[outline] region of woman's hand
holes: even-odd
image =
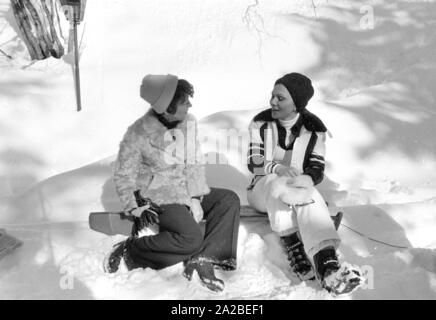
[[[153,209],[149,206],[144,206],[142,207],[136,208],[130,211],[130,214],[140,219],[143,226],[148,227],[151,225],[155,224],[159,224],[159,219],[158,217],[159,213],[155,210]]]
[[[293,183],[295,186],[307,188],[315,186],[314,185],[314,183],[311,177],[308,175],[307,175],[304,174],[297,177],[293,180]]]
[[[300,175],[300,172],[296,168],[290,167],[285,166],[281,164],[278,164],[275,169],[274,172],[279,176],[296,177]]]
[[[129,214],[135,217],[139,218],[138,230],[142,230],[142,228],[150,226],[154,224],[159,224],[159,220],[158,216],[163,212],[162,208],[148,198],[141,198],[139,202],[140,206],[129,211]]]
[[[194,220],[198,223],[203,219],[204,213],[201,204],[200,200],[196,198],[191,198],[191,204],[190,209],[192,213]]]

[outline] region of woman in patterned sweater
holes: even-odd
[[[249,204],[257,210],[268,214],[271,227],[281,238],[281,242],[287,252],[292,270],[303,280],[318,278],[327,290],[342,293],[352,291],[360,282],[360,271],[347,269],[349,278],[338,278],[337,275],[344,271],[344,265],[339,264],[336,251],[340,241],[324,199],[314,186],[323,180],[325,164],[325,143],[327,130],[321,119],[305,109],[314,92],[310,78],[298,73],[290,73],[275,81],[270,102],[271,107],[256,115],[250,123],[250,141],[248,159],[248,168],[254,175],[252,182],[248,188],[247,194]],[[339,279],[343,285],[340,289],[334,279]]]

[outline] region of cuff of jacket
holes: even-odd
[[[191,197],[202,196],[209,193],[210,189],[207,184],[204,167],[200,166],[196,166],[190,168],[186,171],[187,175],[186,179],[188,195]]]
[[[125,198],[124,197],[120,197],[121,199],[121,201],[124,205],[124,210],[125,212],[129,211],[138,207],[135,198],[130,196]]]
[[[193,183],[188,183],[188,193],[191,198],[200,198],[205,195],[209,193],[210,193],[210,188],[205,184],[201,185],[203,186],[197,185],[194,186]]]
[[[124,207],[124,212],[129,212],[133,210],[134,209],[138,208],[138,206],[136,205],[128,205]]]
[[[275,173],[275,170],[280,164],[273,161],[272,161],[268,163],[267,163],[264,168],[265,174],[268,174]]]

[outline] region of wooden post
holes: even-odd
[[[73,68],[74,72],[76,95],[77,111],[81,111],[81,99],[80,80],[79,57],[79,51],[77,31],[77,27],[79,23],[83,20],[85,7],[86,5],[86,0],[60,0],[64,10],[65,15],[70,23],[70,31],[69,44],[68,51],[72,50],[74,53],[74,64]]]
[[[76,98],[77,106],[77,111],[81,111],[81,99],[80,82],[80,78],[79,57],[79,49],[78,45],[77,26],[78,22],[74,18],[73,24],[74,44],[74,57],[75,65],[74,63],[75,79]]]

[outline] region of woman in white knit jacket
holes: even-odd
[[[193,87],[189,82],[172,75],[148,75],[143,79],[140,89],[140,95],[152,106],[146,113],[129,127],[121,143],[114,174],[115,185],[126,212],[142,219],[147,227],[155,223],[159,225],[159,233],[151,236],[131,237],[117,246],[107,257],[105,267],[108,272],[116,272],[122,258],[129,269],[140,267],[145,268],[161,269],[183,261],[185,265],[184,276],[190,280],[194,271],[197,271],[203,285],[214,291],[222,291],[224,287],[223,281],[215,277],[214,267],[230,270],[236,269],[236,252],[239,222],[240,201],[235,193],[227,189],[210,188],[207,184],[200,146],[197,137],[197,128],[195,118],[187,112],[191,105],[189,99],[193,94]],[[204,218],[206,222],[204,237],[198,223]],[[138,196],[146,201],[146,205],[138,203]]]
[[[322,182],[325,165],[325,143],[327,129],[321,120],[306,109],[307,104],[314,92],[310,79],[300,73],[290,73],[275,81],[270,102],[271,107],[255,116],[249,126],[251,140],[249,145],[248,168],[254,175],[252,182],[248,188],[247,194],[249,204],[257,210],[268,214],[271,227],[281,238],[281,242],[287,252],[292,270],[303,280],[318,278],[326,289],[338,293],[348,292],[356,288],[361,280],[359,270],[346,264],[340,265],[336,253],[340,241],[324,199],[314,186]],[[337,276],[344,272],[348,276],[342,277]]]

